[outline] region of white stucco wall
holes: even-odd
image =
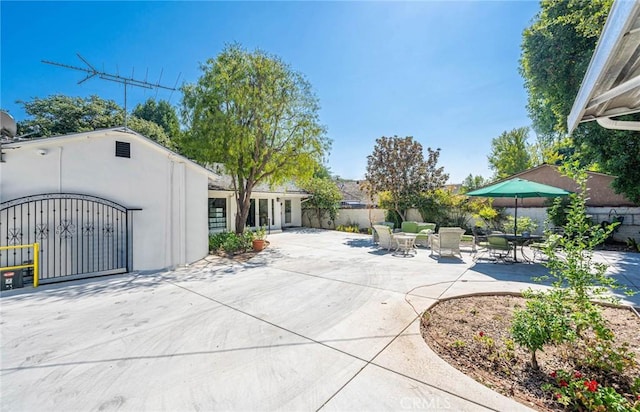
[[[301,198],[297,197],[288,197],[284,196],[282,199],[282,206],[284,209],[284,199],[291,199],[291,223],[284,223],[284,214],[282,214],[283,227],[298,227],[302,226],[302,219]]]
[[[371,227],[373,222],[377,222],[384,221],[386,210],[382,209],[340,209],[336,221],[336,226],[341,225],[348,225],[357,224],[362,229]]]
[[[93,195],[108,199],[129,208],[142,208],[133,212],[133,270],[152,270],[189,263],[206,256],[208,249],[206,211],[208,175],[205,170],[137,135],[111,130],[34,141],[4,149],[5,163],[0,163],[0,202],[24,196],[46,193],[77,193]],[[131,143],[131,158],[115,157],[115,141]]]

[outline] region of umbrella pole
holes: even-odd
[[[517,213],[518,204],[517,203],[518,197],[516,194],[515,199],[515,209],[514,216],[515,214],[514,225],[514,239],[517,238]],[[514,243],[514,262],[517,263],[517,259],[516,255],[517,251],[517,239]]]

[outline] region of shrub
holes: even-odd
[[[558,370],[551,373],[552,383],[547,383],[542,386],[543,390],[553,393],[554,399],[559,403],[572,410],[585,411],[638,411],[640,406],[640,399],[636,398],[633,403],[617,392],[614,388],[601,385],[597,380],[586,377],[581,371],[573,371],[569,372],[562,370]]]
[[[210,251],[223,251],[229,254],[234,254],[246,251],[251,249],[254,236],[253,232],[246,230],[240,236],[232,232],[223,232],[209,235],[209,247]]]
[[[626,242],[628,247],[633,251],[635,251],[640,252],[640,243],[639,243],[634,239],[636,238],[629,237]]]
[[[223,245],[229,236],[235,235],[231,232],[219,232],[221,233],[209,234],[209,251],[217,251],[221,249]]]
[[[394,210],[390,209],[388,209],[385,214],[385,218],[387,222],[393,222],[394,224],[394,228],[398,228],[401,227],[402,219],[402,218],[398,212]]]
[[[533,232],[538,228],[538,223],[530,218],[531,217],[523,216],[517,218],[517,233],[521,234],[524,232]],[[513,233],[514,229],[515,220],[513,216],[508,216],[504,224],[504,228],[506,233]]]
[[[523,294],[527,298],[526,307],[515,311],[512,322],[511,333],[515,342],[530,351],[531,357],[531,364],[534,369],[538,369],[538,364],[536,356],[536,352],[543,349],[546,344],[559,343],[575,339],[571,324],[570,311],[565,304],[566,293],[562,290],[555,290],[548,293],[542,292],[534,293],[530,289]]]
[[[551,203],[547,210],[547,221],[552,224],[556,227],[564,227],[567,222],[567,210],[569,206],[570,198],[568,197],[557,197],[552,200],[548,199],[547,204]]]
[[[485,227],[490,230],[501,230],[505,220],[506,220],[506,216],[503,209],[497,209],[492,207],[490,202],[486,202],[488,203],[481,204],[473,215],[474,219],[479,219],[483,222]]]
[[[337,231],[341,231],[351,233],[360,233],[359,225],[357,224],[352,224],[350,225],[338,225],[336,228]]]

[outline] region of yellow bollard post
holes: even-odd
[[[33,276],[33,285],[34,287],[38,287],[39,283],[39,243],[35,243],[33,244],[34,254],[33,262],[34,268],[33,266],[34,271]]]

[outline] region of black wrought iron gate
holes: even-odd
[[[130,269],[130,228],[129,210],[121,205],[105,199],[89,195],[71,194],[44,194],[15,199],[0,204],[0,247],[40,242],[40,282],[45,283],[87,277],[126,272]],[[33,260],[32,249],[15,249],[0,252],[0,267],[4,267],[29,263]]]

